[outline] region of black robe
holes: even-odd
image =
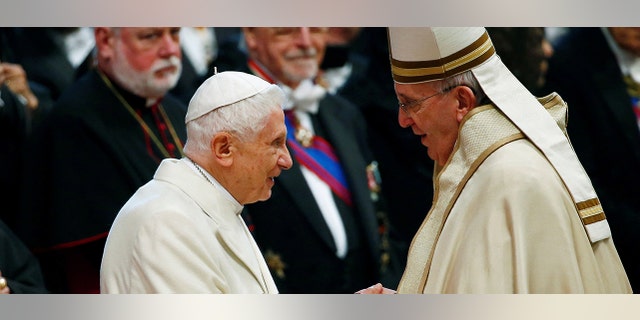
[[[20,239],[0,220],[0,270],[8,285],[12,293],[16,294],[37,293],[47,293],[38,261]]]
[[[102,79],[97,71],[93,70],[83,77],[65,92],[42,124],[35,128],[26,146],[22,220],[16,231],[37,254],[41,261],[45,279],[53,292],[96,292],[98,288],[99,270],[105,238],[117,213],[129,197],[142,185],[151,179],[163,156],[140,125]],[[180,158],[181,145],[186,139],[185,117],[186,106],[168,94],[161,103],[169,119],[168,127],[173,126],[180,140],[179,144],[173,140],[166,129],[164,134],[175,147],[173,157]],[[150,108],[145,106],[147,100],[117,87],[119,92],[161,140],[162,136]]]
[[[29,114],[25,105],[20,102],[15,94],[5,85],[0,84],[0,147],[2,151],[0,154],[0,181],[4,186],[3,190],[0,194],[0,202],[3,203],[3,208],[0,212],[0,220],[4,221],[7,225],[12,226],[18,210],[19,206],[15,200],[19,194],[19,188],[15,187],[20,183],[20,177],[19,173],[22,162],[21,155],[24,143],[26,139],[30,125]]]

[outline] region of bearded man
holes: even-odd
[[[97,52],[97,67],[81,78],[63,93],[41,126],[34,129],[33,135],[27,145],[25,169],[25,181],[22,191],[23,210],[17,232],[39,257],[48,289],[54,293],[98,293],[100,261],[108,231],[118,211],[132,194],[152,177],[162,159],[182,156],[182,144],[186,137],[185,124],[186,106],[166,93],[175,86],[181,72],[180,28],[107,28],[99,27],[94,29]]]

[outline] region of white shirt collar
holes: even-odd
[[[287,100],[283,107],[286,110],[294,108],[300,111],[312,113],[317,113],[319,106],[319,100],[325,96],[326,92],[325,88],[315,83],[310,79],[303,80],[293,91],[290,87],[280,84],[279,84],[287,97]]]

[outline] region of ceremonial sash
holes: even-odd
[[[287,127],[287,143],[293,152],[294,158],[302,165],[317,175],[323,181],[327,184],[334,193],[348,205],[352,205],[351,195],[348,186],[342,167],[332,147],[326,140],[319,136],[314,135],[309,146],[302,146],[295,137],[295,133],[298,128],[296,117],[292,109],[285,110],[285,123]],[[269,73],[265,70],[253,59],[248,59],[248,68],[256,75],[271,83],[275,83],[275,81]]]
[[[630,76],[624,76],[624,80],[627,87],[627,91],[631,99],[631,102],[634,113],[635,113],[638,126],[640,129],[640,84],[636,83]]]
[[[287,143],[293,152],[295,158],[299,163],[313,172],[330,187],[333,192],[348,205],[352,205],[351,195],[348,188],[345,175],[337,157],[334,152],[333,148],[326,140],[319,136],[314,136],[309,147],[305,147],[300,144],[295,137],[295,116],[292,110],[286,110],[285,123],[287,127]]]

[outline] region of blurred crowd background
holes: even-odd
[[[312,237],[322,238],[325,221],[300,214],[298,218],[276,215],[288,207],[277,205],[278,197],[256,206],[248,206],[244,216],[263,252],[281,293],[350,293],[377,281],[394,289],[400,279],[410,242],[430,209],[433,195],[433,162],[411,129],[398,126],[398,104],[391,76],[385,27],[271,28],[273,38],[262,38],[254,28],[226,27],[197,27],[165,28],[169,31],[151,29],[137,40],[142,44],[156,36],[160,41],[154,54],[163,59],[174,56],[179,58],[179,79],[157,101],[148,104],[149,98],[122,84],[143,74],[147,49],[120,39],[113,56],[121,54],[141,63],[114,67],[116,98],[95,88],[104,75],[100,68],[110,43],[93,28],[0,28],[0,182],[5,185],[0,196],[0,276],[6,278],[12,293],[97,293],[100,262],[108,229],[119,209],[133,192],[150,178],[163,157],[181,157],[178,149],[184,141],[184,113],[192,95],[202,82],[216,72],[230,70],[260,73],[262,68],[274,70],[258,57],[277,57],[280,45],[320,51],[317,69],[310,78],[312,85],[306,94],[313,95],[315,85],[336,104],[355,113],[333,112],[327,119],[357,116],[365,147],[351,150],[366,160],[371,203],[349,211],[356,218],[342,218],[350,246],[346,255],[330,256]],[[557,92],[569,105],[568,133],[574,148],[591,179],[608,218],[615,243],[633,288],[640,289],[640,267],[637,246],[640,242],[640,199],[637,195],[640,170],[640,28],[595,28],[491,27],[487,29],[499,56],[519,80],[537,97]],[[315,200],[320,215],[325,203]],[[375,246],[372,253],[361,248]]]

